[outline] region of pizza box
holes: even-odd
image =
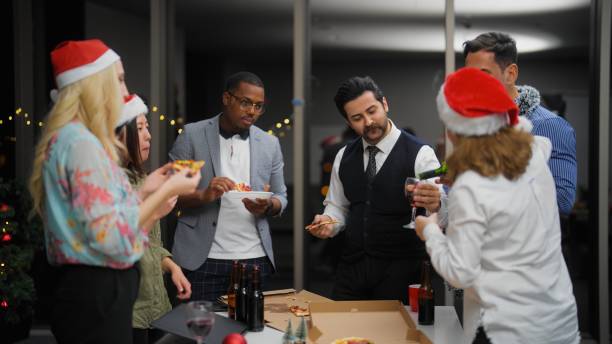
[[[284,332],[287,326],[289,320],[291,320],[294,330],[301,319],[288,309],[292,306],[297,306],[308,311],[310,303],[323,303],[332,302],[332,300],[311,292],[304,290],[297,292],[293,289],[285,289],[276,291],[264,292],[264,317],[266,325]],[[309,317],[307,316],[305,321],[309,322]]]
[[[291,320],[294,327],[299,324],[300,318],[290,311],[289,307],[297,306],[303,309],[309,309],[309,304],[315,302],[319,303],[332,302],[332,300],[311,292],[304,290],[298,292],[294,289],[284,289],[280,290],[264,291],[264,319],[267,326],[274,328],[283,332],[285,331],[289,320]],[[223,295],[221,300],[227,304],[227,296]],[[306,315],[306,321],[310,324],[310,317]]]
[[[396,344],[433,344],[421,331],[417,330],[415,324],[405,308],[399,301],[333,301],[331,302],[310,302],[311,324],[309,331],[309,342],[316,344],[329,344],[338,339],[349,337],[360,337],[365,338],[375,343]]]

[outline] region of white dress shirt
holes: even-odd
[[[453,286],[465,289],[464,308],[464,328],[469,338],[474,338],[477,327],[482,325],[492,343],[579,343],[576,305],[568,272],[561,250],[560,226],[554,181],[547,164],[551,151],[551,145],[548,139],[536,136],[532,149],[532,157],[525,173],[516,180],[511,181],[502,176],[488,178],[471,171],[462,173],[456,180],[449,194],[448,205],[448,224],[445,236],[436,224],[431,224],[425,227],[426,247],[436,271]]]
[[[339,176],[339,168],[346,147],[343,147],[336,155],[331,172],[329,189],[324,203],[325,209],[323,214],[329,216],[338,222],[334,227],[333,237],[340,231],[344,229],[346,218],[349,209],[350,201],[345,197],[344,188]],[[375,157],[376,163],[376,172],[379,172],[400,136],[401,132],[390,119],[391,127],[389,132],[376,146],[379,150]],[[417,154],[414,164],[415,176],[423,172],[441,167],[434,151],[431,147],[425,145],[420,148]],[[365,148],[370,145],[362,138],[364,150],[363,158],[364,164],[364,172],[367,167],[369,156],[369,151]],[[441,185],[439,186],[442,196],[440,213],[445,219],[445,195]],[[433,183],[436,178],[433,178],[428,181]],[[408,202],[405,206],[409,207]]]
[[[262,257],[266,255],[257,229],[255,216],[247,210],[240,199],[228,197],[227,193],[221,197],[221,205],[215,234],[210,252],[207,257],[215,259],[248,259]],[[250,138],[243,139],[237,134],[227,139],[220,135],[220,176],[228,177],[236,183],[250,184]]]

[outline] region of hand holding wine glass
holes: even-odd
[[[187,318],[187,326],[198,344],[202,344],[205,339],[211,331],[214,324],[215,316],[213,310],[212,302],[208,301],[191,301],[186,304]]]
[[[414,229],[415,227],[415,221],[414,223],[416,210],[414,203],[413,197],[416,186],[420,181],[420,179],[413,177],[407,177],[404,184],[404,194],[412,208],[411,222],[403,226],[403,228],[407,228]]]

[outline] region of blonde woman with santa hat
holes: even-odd
[[[168,177],[163,169],[156,171],[145,182],[146,197],[142,203],[131,187],[125,174],[118,164],[122,145],[113,133],[121,113],[122,101],[118,67],[119,56],[99,40],[65,41],[51,52],[51,60],[59,92],[57,100],[50,113],[36,149],[30,188],[34,203],[33,210],[42,217],[45,229],[47,256],[50,263],[59,267],[51,323],[52,331],[59,343],[132,343],[132,308],[138,288],[138,272],[133,264],[141,258],[147,243],[148,228],[158,219],[169,211],[167,200],[177,195],[194,192],[201,176],[188,177],[185,172]]]
[[[178,291],[177,298],[181,300],[189,299],[191,295],[191,285],[183,273],[181,268],[172,260],[172,254],[163,247],[160,224],[157,220],[149,232],[149,245],[139,262],[140,280],[138,296],[134,305],[132,326],[134,344],[142,344],[153,343],[163,336],[162,331],[151,328],[150,323],[168,312],[172,309],[164,283],[163,272],[170,273],[172,281]],[[144,163],[148,160],[151,137],[147,117],[148,109],[143,100],[136,93],[124,98],[125,103],[120,120],[117,125],[116,131],[127,151],[122,163],[133,189],[140,190],[147,175],[144,168]],[[176,203],[177,197],[173,197],[169,202],[172,208]]]
[[[475,68],[464,68],[448,76],[437,98],[439,116],[446,126],[454,151],[447,161],[448,171],[447,177],[452,184],[448,204],[448,224],[445,236],[438,225],[436,215],[417,217],[417,235],[426,242],[426,247],[436,271],[453,286],[464,289],[464,328],[468,337],[476,343],[580,343],[576,305],[567,268],[561,252],[559,215],[555,195],[555,184],[547,163],[551,153],[551,143],[547,138],[529,135],[529,120],[518,119],[518,109],[500,82],[491,76]]]

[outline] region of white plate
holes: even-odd
[[[240,199],[247,198],[253,200],[257,198],[264,199],[269,199],[273,194],[272,192],[256,191],[245,192],[233,191],[229,191],[224,194],[224,197],[228,197],[234,199]]]

